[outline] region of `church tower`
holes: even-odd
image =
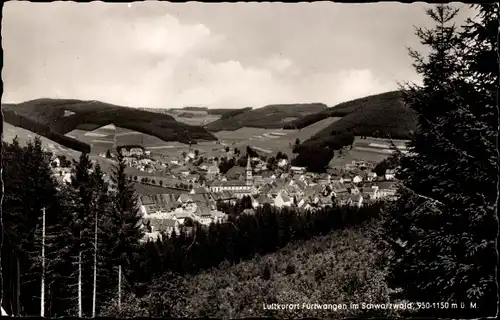
[[[252,168],[250,160],[250,156],[247,156],[246,174],[246,184],[247,186],[251,186],[253,185]]]

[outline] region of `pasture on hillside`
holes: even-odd
[[[69,158],[75,158],[79,157],[80,153],[74,150],[65,147],[51,140],[27,130],[20,127],[14,126],[6,122],[3,122],[3,135],[2,140],[10,144],[17,135],[18,139],[21,146],[25,146],[29,140],[33,141],[37,135],[40,139],[44,148],[56,155],[63,155]]]
[[[356,136],[354,142],[352,151],[348,148],[345,149],[339,157],[339,151],[335,151],[335,155],[332,159],[329,164],[330,167],[336,167],[351,163],[354,160],[362,160],[370,162],[378,163],[390,156],[394,151],[391,147],[391,141],[388,139],[374,138],[368,137],[362,140],[360,136]],[[392,140],[392,142],[400,150],[404,151],[408,140]]]
[[[290,158],[293,154],[292,151],[293,145],[297,138],[301,141],[305,141],[316,133],[340,119],[338,116],[324,119],[302,129],[298,130],[269,129],[245,127],[234,131],[221,131],[214,134],[218,139],[228,144],[229,146],[238,148],[244,151],[247,145],[263,153],[275,154],[279,151],[286,153]]]

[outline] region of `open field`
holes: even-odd
[[[177,115],[172,115],[176,121],[187,124],[193,126],[203,126],[207,124],[218,120],[221,117],[218,115],[212,115],[209,114],[201,116],[196,115],[192,118],[184,117]],[[191,110],[190,112],[187,113],[191,113]]]
[[[212,132],[229,131],[236,130],[247,127],[255,127],[269,129],[281,129],[286,121],[297,119],[307,115],[317,113],[327,109],[327,105],[320,103],[300,103],[298,104],[283,104],[267,105],[262,108],[242,110],[243,112],[237,112],[234,114],[227,114],[219,120],[212,122],[205,126],[205,128]]]
[[[80,153],[74,150],[65,147],[51,140],[30,131],[20,127],[14,126],[6,122],[3,122],[3,135],[2,140],[6,142],[11,143],[16,136],[18,137],[18,140],[21,146],[25,146],[29,140],[34,140],[35,137],[40,137],[43,146],[49,151],[57,155],[64,155],[69,158],[73,158],[78,157]]]
[[[371,138],[362,139],[356,135],[352,150],[345,150],[340,157],[337,151],[334,158],[330,161],[329,165],[330,167],[341,166],[350,163],[354,160],[364,160],[370,162],[378,163],[390,156],[393,152],[390,146],[390,140],[387,139]],[[401,150],[404,152],[406,147],[405,145],[408,140],[393,140],[392,142]]]
[[[21,147],[25,145],[29,139],[33,139],[37,136],[41,137],[42,144],[46,149],[56,155],[66,156],[69,159],[73,159],[77,160],[81,153],[77,151],[67,148],[42,136],[40,136],[32,132],[19,127],[14,126],[8,123],[3,122],[3,141],[11,143],[14,138],[17,134]],[[96,153],[92,152],[90,155],[90,159],[95,161],[99,163],[104,172],[108,174],[111,172],[111,168],[114,163],[112,160],[99,157]]]
[[[222,131],[215,133],[215,136],[222,141],[233,147],[237,147],[241,150],[245,149],[247,145],[252,147],[265,153],[275,153],[279,151],[287,153],[289,157],[292,155],[293,144],[297,138],[301,141],[305,141],[316,133],[320,131],[324,128],[341,119],[337,117],[330,117],[317,122],[311,125],[299,130],[268,129],[256,128],[250,128],[246,127],[233,131]]]

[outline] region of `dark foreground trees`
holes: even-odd
[[[459,34],[452,23],[457,11],[447,5],[440,5],[427,12],[437,25],[431,30],[417,29],[417,34],[423,44],[429,46],[430,52],[427,60],[414,51],[410,52],[415,61],[415,68],[423,77],[423,86],[409,85],[404,88],[404,100],[418,116],[419,127],[409,145],[412,156],[403,156],[398,177],[404,182],[399,190],[401,197],[392,210],[386,224],[386,237],[392,245],[395,255],[392,260],[390,285],[402,289],[403,296],[410,301],[432,302],[467,303],[466,309],[435,309],[422,311],[421,315],[445,317],[478,317],[493,316],[496,312],[497,298],[496,275],[497,253],[495,249],[495,239],[498,232],[496,213],[498,174],[498,156],[495,146],[495,139],[498,132],[498,113],[495,107],[498,82],[498,64],[497,45],[499,5],[477,5],[478,14],[475,21],[468,21],[464,32]],[[477,303],[477,308],[469,308],[469,302]]]

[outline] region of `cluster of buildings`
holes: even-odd
[[[165,233],[179,232],[181,228],[192,228],[194,222],[206,226],[212,223],[223,222],[226,218],[226,213],[217,210],[217,202],[233,204],[244,196],[250,196],[252,208],[245,210],[244,214],[252,214],[258,207],[269,205],[280,208],[291,207],[301,210],[314,210],[328,206],[349,206],[360,207],[368,203],[382,199],[396,199],[396,189],[395,170],[390,169],[380,176],[375,173],[373,164],[363,161],[355,161],[340,168],[331,169],[327,173],[317,174],[309,172],[303,167],[290,166],[285,159],[281,159],[275,171],[267,170],[266,162],[261,159],[247,157],[246,167],[235,166],[225,173],[221,174],[217,159],[212,158],[199,161],[199,155],[192,152],[186,153],[178,159],[155,160],[147,156],[142,148],[121,149],[125,161],[128,166],[151,174],[142,176],[138,171],[133,178],[138,182],[173,188],[182,183],[181,193],[172,194],[166,188],[164,193],[149,195],[139,195],[143,226],[147,229],[145,240],[154,239]],[[52,158],[53,175],[62,182],[71,183],[71,167],[62,166],[59,158]]]
[[[303,168],[296,168],[280,174],[254,175],[249,157],[244,172],[239,179],[229,180],[225,178],[208,181],[202,186],[196,186],[189,192],[177,196],[166,194],[140,197],[141,209],[145,223],[148,227],[147,239],[156,237],[162,232],[169,233],[174,231],[178,232],[188,218],[203,225],[224,221],[226,214],[217,210],[217,202],[233,203],[245,196],[249,196],[251,200],[253,209],[247,209],[242,213],[251,214],[258,208],[267,204],[278,208],[291,207],[304,210],[314,210],[328,206],[349,206],[360,207],[368,203],[382,199],[395,199],[397,190],[393,170],[389,170],[380,178],[364,163],[353,163],[347,166],[337,174],[333,173],[315,174],[306,172]]]

